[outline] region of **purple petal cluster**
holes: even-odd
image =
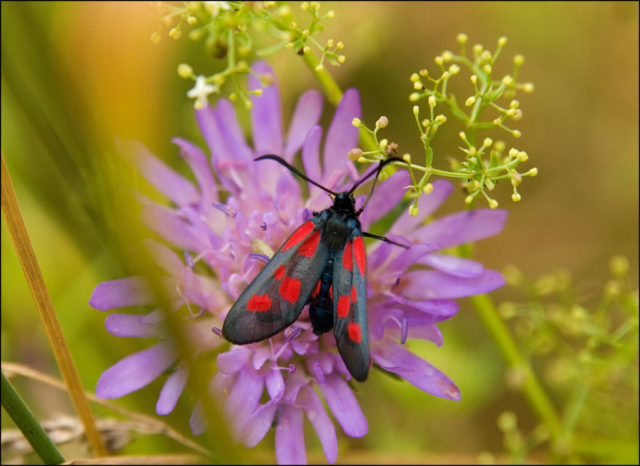
[[[165,165],[140,144],[132,143],[125,149],[141,173],[176,206],[171,209],[141,198],[143,223],[183,254],[150,239],[147,244],[150,254],[165,273],[163,283],[173,311],[185,314],[181,323],[194,345],[193,357],[226,343],[217,334],[227,311],[269,258],[256,246],[256,239],[276,250],[289,235],[315,212],[331,206],[331,199],[314,185],[309,186],[309,199],[303,200],[299,182],[278,163],[253,162],[254,157],[271,152],[291,161],[300,150],[306,175],[335,191],[350,185],[361,176],[346,154],[357,145],[358,130],[351,125],[352,118],[361,117],[358,91],[347,90],[335,113],[320,154],[323,131],[318,124],[324,103],[318,91],[308,91],[298,101],[286,136],[283,127],[278,84],[263,88],[258,79],[250,77],[250,90],[263,89],[262,97],[254,97],[251,117],[252,147],[247,143],[231,103],[221,99],[215,109],[208,107],[196,111],[197,121],[212,157],[186,139],[173,139],[195,177],[196,185]],[[447,376],[405,348],[406,339],[425,339],[439,346],[444,342],[436,324],[455,315],[459,307],[453,299],[491,291],[505,284],[500,274],[472,261],[441,253],[443,249],[495,235],[504,227],[506,211],[485,209],[463,212],[426,222],[452,191],[451,183],[436,180],[433,192],[420,198],[417,218],[404,212],[386,234],[392,239],[412,246],[407,250],[385,243],[369,245],[367,305],[372,362],[432,395],[454,400],[461,398],[458,388]],[[315,429],[330,464],[337,460],[337,432],[314,386],[318,388],[331,413],[345,434],[356,438],[367,434],[368,423],[348,383],[350,375],[338,353],[333,334],[313,335],[306,307],[297,323],[269,340],[241,347],[234,346],[217,357],[218,371],[211,380],[210,391],[224,406],[223,412],[235,440],[253,448],[275,425],[277,463],[306,463],[303,423],[305,416]],[[100,311],[132,306],[146,306],[150,311],[144,314],[110,314],[106,320],[107,331],[118,337],[156,338],[157,344],[123,359],[102,374],[95,393],[102,398],[117,398],[140,389],[170,370],[156,405],[158,414],[171,413],[187,382],[189,363],[177,350],[145,278],[131,277],[98,284],[89,303]],[[407,172],[401,170],[379,185],[361,219],[364,231],[391,211],[401,200],[410,181]],[[192,431],[197,435],[207,428],[198,402],[191,418]],[[273,73],[265,62],[255,63],[252,70],[257,74]],[[203,261],[209,273],[196,273],[194,265]],[[363,195],[357,199],[357,207],[365,200]],[[229,193],[223,203],[221,191]]]

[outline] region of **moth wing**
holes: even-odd
[[[329,256],[327,246],[320,240],[323,224],[322,218],[314,217],[296,230],[284,243],[265,267],[245,290],[231,308],[224,322],[222,332],[224,337],[230,342],[240,345],[261,341],[274,335],[285,329],[295,321],[306,304],[327,263]]]
[[[334,332],[338,349],[345,364],[353,377],[360,382],[365,381],[368,375],[370,358],[369,353],[366,307],[366,251],[362,235],[359,230],[355,230],[344,249],[336,255],[333,271]]]

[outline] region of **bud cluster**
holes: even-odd
[[[407,187],[409,197],[415,200],[409,210],[412,215],[418,215],[418,199],[421,195],[430,193],[432,188],[429,178],[433,175],[460,179],[467,195],[464,201],[469,205],[473,205],[478,195],[482,194],[491,208],[498,208],[498,202],[489,196],[500,180],[509,179],[513,190],[511,198],[515,202],[522,200],[518,188],[524,176],[535,176],[539,173],[536,167],[524,173],[518,171],[519,164],[527,161],[529,157],[526,152],[513,148],[506,152],[506,143],[500,140],[495,142],[489,137],[484,138],[481,145],[476,142],[476,131],[500,127],[515,137],[520,137],[520,132],[506,127],[503,123],[507,118],[517,122],[522,116],[518,100],[511,100],[506,110],[494,102],[507,94],[525,87],[532,89],[532,84],[522,85],[515,83],[523,57],[516,54],[514,74],[499,81],[492,80],[493,66],[507,40],[503,37],[499,39],[496,51],[492,53],[479,45],[473,47],[474,61],[469,60],[465,55],[467,36],[460,33],[458,40],[461,50],[460,56],[446,50],[434,60],[439,70],[437,78],[424,69],[410,76],[414,90],[409,101],[427,100],[428,116],[421,118],[421,107],[415,104],[412,109],[425,153],[425,166],[413,163],[408,153],[403,158],[406,164],[397,163],[393,165],[406,166],[411,175],[412,185]],[[452,158],[450,171],[433,168],[434,156],[431,142],[441,126],[448,121],[446,116],[437,111],[437,107],[442,104],[448,106],[451,113],[465,124],[465,131],[458,133],[465,146],[460,149],[467,155],[463,162]],[[366,153],[356,148],[349,153],[349,157],[360,162],[372,163],[387,159],[392,154],[384,146],[385,140],[378,142],[377,131],[387,125],[387,119],[383,116],[378,122],[374,131],[369,130],[359,119],[353,123],[373,136],[376,148]],[[471,79],[475,92],[466,101],[466,106],[473,108],[468,115],[458,106],[454,95],[447,92],[447,86],[450,79],[461,72],[461,66],[465,66],[473,73]],[[494,108],[500,115],[491,122],[482,122],[479,117],[486,108]],[[423,173],[419,180],[415,175],[416,171]]]
[[[313,37],[326,29],[322,22],[335,16],[333,10],[321,15],[319,2],[303,2],[300,7],[312,16],[308,26],[299,26],[289,5],[285,3],[280,5],[273,1],[257,2],[225,1],[211,2],[188,1],[179,6],[166,2],[155,2],[159,28],[150,36],[153,43],[160,43],[163,28],[169,28],[169,36],[175,40],[180,39],[184,26],[197,26],[187,34],[194,41],[203,41],[207,52],[213,59],[227,59],[227,68],[223,71],[204,78],[204,82],[213,88],[195,87],[188,92],[189,97],[196,98],[196,107],[203,106],[209,93],[221,93],[222,86],[230,79],[236,88],[228,97],[233,101],[241,99],[247,109],[253,105],[248,95],[257,93],[248,91],[244,82],[236,77],[252,72],[243,58],[249,55],[255,42],[253,35],[257,33],[274,37],[279,41],[275,44],[256,51],[256,56],[265,56],[286,48],[310,59],[317,72],[323,72],[325,60],[336,67],[346,61],[346,57],[340,53],[345,44],[329,39],[324,47]],[[197,77],[189,65],[181,64],[178,68],[178,76],[196,81]],[[271,76],[255,75],[267,86],[273,81]],[[319,58],[312,51],[312,47],[319,51]]]
[[[414,103],[426,98],[430,118],[419,121],[420,108],[416,105],[413,109],[426,153],[425,175],[416,188],[426,183],[430,174],[462,178],[464,188],[467,193],[466,204],[473,204],[478,194],[482,193],[491,208],[498,208],[498,202],[486,193],[493,190],[500,179],[510,179],[513,190],[512,199],[515,203],[522,199],[516,188],[521,182],[523,176],[534,176],[538,173],[535,168],[521,174],[516,169],[519,163],[528,160],[527,153],[514,148],[504,155],[505,142],[497,141],[494,146],[491,138],[485,138],[480,147],[476,142],[476,131],[500,128],[516,138],[521,137],[521,131],[505,126],[506,120],[519,121],[522,117],[520,103],[512,98],[518,90],[529,92],[533,91],[533,84],[516,82],[519,70],[524,61],[523,55],[515,55],[513,73],[498,80],[494,78],[494,65],[507,41],[506,37],[501,37],[494,52],[486,50],[479,43],[472,48],[473,59],[469,59],[466,54],[467,35],[459,33],[457,40],[460,46],[460,55],[445,51],[434,59],[438,72],[434,76],[425,69],[411,75],[410,80],[414,89],[408,99]],[[452,161],[452,173],[432,168],[433,154],[430,142],[441,124],[446,123],[446,116],[437,114],[436,107],[445,103],[452,115],[464,122],[465,130],[459,134],[467,147],[461,149],[466,155],[466,161]],[[446,91],[449,80],[460,73],[462,67],[466,67],[471,73],[470,79],[474,90],[473,94],[465,99],[464,105],[471,108],[467,113],[458,104],[454,95]],[[498,114],[489,121],[482,121],[481,117],[485,109],[495,110]],[[510,100],[506,109],[495,101],[508,96]]]

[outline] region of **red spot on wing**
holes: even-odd
[[[345,249],[343,255],[342,264],[344,268],[351,272],[353,268],[352,251],[352,245],[350,240],[345,247]]]
[[[348,328],[348,335],[350,339],[356,343],[360,343],[362,339],[361,331],[360,326],[356,323],[349,323]]]
[[[343,318],[347,316],[349,310],[350,304],[350,300],[348,296],[341,296],[338,301],[337,310],[338,317]]]
[[[255,295],[249,300],[247,304],[247,308],[249,311],[262,312],[269,310],[272,302],[268,295],[264,294],[265,295]]]
[[[298,299],[300,292],[301,285],[301,281],[297,279],[293,278],[287,276],[283,279],[279,288],[279,293],[282,298],[287,301],[291,303],[295,303]]]
[[[320,290],[321,285],[321,281],[319,280],[317,284],[312,293],[312,297],[316,297],[318,294]]]
[[[286,267],[285,266],[281,266],[277,268],[274,274],[275,279],[279,280],[284,276],[286,269]]]
[[[330,299],[333,300],[333,289],[332,285],[330,286],[329,295]]]
[[[282,249],[283,251],[288,249],[298,244],[299,243],[310,234],[314,227],[313,221],[308,221],[296,230],[289,238],[285,244]]]
[[[355,303],[357,299],[357,291],[355,287],[352,287],[351,292],[351,301]]]
[[[315,231],[310,237],[299,249],[298,252],[299,255],[307,257],[312,257],[316,251],[318,245],[320,240],[320,231]]]
[[[360,235],[354,239],[353,244],[353,249],[357,266],[359,270],[361,275],[364,276],[365,274],[366,258],[366,254],[363,239]]]

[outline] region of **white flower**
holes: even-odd
[[[201,109],[206,105],[208,101],[207,96],[218,91],[218,87],[214,85],[208,84],[205,81],[205,75],[199,75],[196,80],[195,86],[186,93],[189,98],[196,98],[195,107],[197,109]]]
[[[231,9],[231,7],[227,1],[204,1],[203,3],[206,9],[211,13],[212,17],[217,17],[222,9],[226,11]]]

